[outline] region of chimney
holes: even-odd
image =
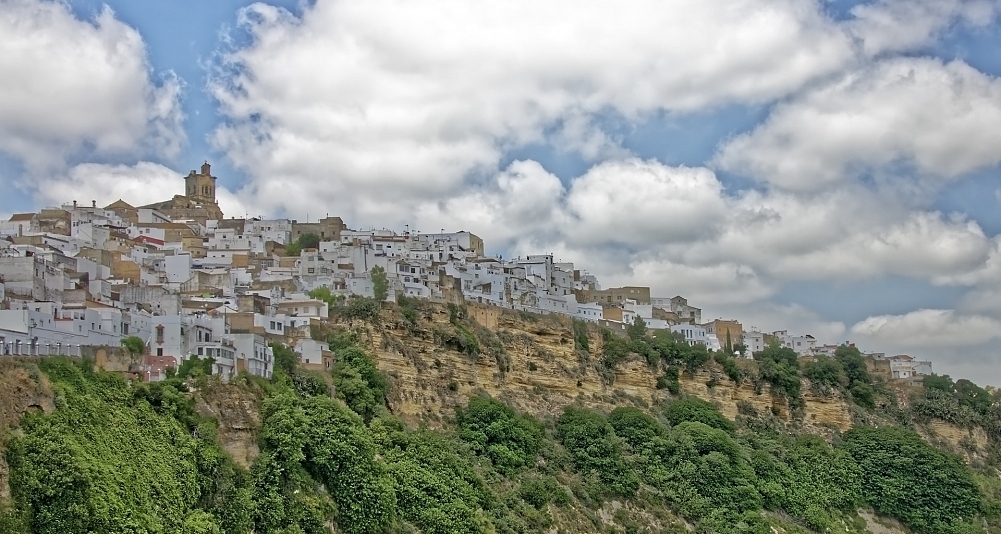
[[[95,208],[96,208],[96,200],[92,200],[92,207]]]
[[[77,208],[77,204],[78,204],[76,200],[75,201],[74,199],[73,204],[74,209]]]

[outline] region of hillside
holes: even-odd
[[[480,307],[447,306],[407,301],[381,309],[352,304],[312,335],[330,342],[338,361],[329,373],[302,370],[289,350],[277,345],[275,378],[270,382],[243,377],[222,385],[195,360],[162,384],[131,383],[84,363],[48,359],[0,362],[0,532],[224,532],[228,533],[357,532],[761,532],[1001,532],[1001,482],[997,474],[995,407],[956,383],[925,391],[872,382],[853,359],[805,364],[777,351],[758,361],[736,360],[679,344],[665,335],[613,334],[563,319]]]

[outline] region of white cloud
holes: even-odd
[[[655,161],[628,160],[610,161],[594,166],[582,176],[573,180],[571,189],[566,201],[566,208],[572,220],[566,236],[567,240],[580,247],[601,244],[624,244],[635,249],[641,249],[661,243],[691,242],[710,237],[717,232],[717,225],[726,215],[727,206],[723,194],[723,187],[712,172],[705,168],[673,167],[660,164]]]
[[[765,102],[788,93],[855,60],[850,37],[820,12],[815,2],[803,0],[750,1],[722,4],[692,0],[622,2],[499,2],[488,4],[444,0],[418,4],[388,0],[336,2],[322,0],[305,9],[301,20],[272,5],[256,4],[241,12],[241,22],[253,35],[253,44],[228,54],[225,66],[235,70],[216,79],[212,89],[230,123],[215,132],[214,140],[252,180],[243,194],[267,199],[279,210],[298,213],[331,209],[359,222],[375,224],[391,212],[410,211],[423,200],[453,196],[471,180],[493,173],[503,152],[530,142],[551,142],[593,158],[623,155],[617,141],[595,127],[592,117],[611,112],[633,120],[655,110],[692,110],[732,102]],[[379,197],[378,205],[357,205],[357,197]]]
[[[640,280],[643,285],[649,285],[658,296],[672,296],[680,294],[691,297],[695,306],[724,306],[730,311],[742,305],[761,301],[773,295],[776,287],[767,281],[754,269],[746,264],[728,263],[701,266],[689,265],[662,258],[637,258],[628,264],[630,271],[619,276],[601,277],[601,281],[611,287],[622,285],[637,285]]]
[[[557,208],[566,192],[559,179],[534,161],[516,161],[484,186],[473,188],[463,194],[439,202],[427,201],[415,209],[415,218],[409,221],[413,229],[425,231],[437,231],[442,228],[460,228],[472,231],[487,241],[493,250],[499,250],[505,244],[557,234],[564,224],[562,215]]]
[[[91,22],[76,20],[65,3],[36,0],[0,0],[0,104],[0,152],[18,159],[30,169],[51,169],[61,167],[64,157],[79,150],[101,155],[150,154],[169,157],[177,154],[185,139],[181,124],[183,117],[179,103],[181,81],[169,74],[157,83],[151,80],[144,43],[138,32],[116,19],[107,7]]]
[[[779,330],[786,330],[796,335],[813,335],[821,343],[840,343],[845,341],[846,327],[842,322],[828,320],[818,314],[799,304],[779,304],[771,302],[756,302],[743,305],[728,306],[724,309],[716,309],[709,307],[703,310],[704,321],[714,317],[725,318],[741,318],[744,329],[750,331],[753,327],[763,332],[773,332]]]
[[[416,229],[463,228],[484,237],[489,251],[522,255],[547,251],[593,272],[608,286],[633,283],[649,284],[659,293],[682,293],[709,305],[742,304],[767,299],[789,281],[851,282],[889,275],[905,276],[942,284],[974,285],[980,282],[986,265],[991,265],[996,246],[977,224],[960,216],[912,210],[909,206],[859,186],[806,197],[780,192],[748,192],[738,195],[727,194],[713,173],[705,168],[674,167],[634,158],[602,162],[568,183],[568,188],[534,161],[516,162],[492,181],[444,201],[422,203],[410,225]]]
[[[953,310],[931,309],[921,309],[902,315],[885,315],[870,317],[852,326],[851,330],[853,334],[880,346],[912,348],[962,347],[978,345],[1001,338],[1001,321],[984,315],[958,313]]]
[[[957,310],[966,313],[976,313],[994,316],[1001,317],[1001,287],[991,284],[986,284],[982,286],[973,288],[962,297],[957,305]]]
[[[65,174],[51,175],[37,180],[37,200],[42,204],[59,205],[76,200],[86,205],[94,201],[101,207],[121,198],[134,206],[138,206],[171,199],[175,195],[184,193],[183,175],[159,164],[144,161],[131,166],[127,165],[81,164],[73,167]],[[247,208],[226,188],[220,186],[216,188],[217,199],[224,214],[242,215]]]
[[[734,138],[717,155],[716,162],[721,167],[789,190],[806,191],[840,186],[847,180],[857,180],[860,175],[892,173],[895,166],[911,168],[921,176],[931,176],[941,180],[955,179],[971,171],[1001,162],[1001,131],[992,126],[1001,123],[1001,80],[988,76],[959,61],[944,64],[936,59],[899,58],[880,62],[870,67],[852,72],[829,84],[818,87],[778,106],[768,118],[751,132]]]
[[[990,251],[984,261],[977,268],[972,270],[944,273],[934,278],[935,283],[946,285],[959,285],[989,287],[1001,285],[1001,234],[993,238]]]
[[[862,40],[864,50],[871,55],[912,50],[930,45],[951,27],[957,24],[980,27],[990,24],[997,16],[999,3],[995,0],[877,0],[871,3],[857,5],[850,10],[855,19],[849,25],[852,33]]]

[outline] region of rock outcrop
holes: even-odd
[[[4,453],[3,440],[8,429],[16,426],[24,414],[35,411],[50,413],[55,409],[52,390],[46,378],[34,364],[9,359],[0,359],[0,503],[10,497],[9,472]]]
[[[475,332],[480,340],[480,352],[476,355],[460,352],[436,339],[436,333],[451,329],[448,312],[441,306],[426,306],[417,325],[400,320],[393,311],[385,311],[378,326],[365,325],[363,334],[379,368],[391,377],[394,386],[389,401],[390,410],[411,423],[422,422],[434,424],[449,416],[472,395],[485,393],[541,418],[558,416],[565,406],[575,402],[607,411],[617,406],[632,405],[647,408],[672,398],[666,390],[657,388],[657,373],[641,358],[635,357],[619,364],[611,375],[600,366],[601,338],[595,330],[589,334],[587,352],[577,346],[569,319],[558,316],[538,316],[483,306],[468,306],[468,315],[480,325]],[[714,363],[690,376],[683,374],[680,380],[682,391],[714,403],[731,420],[743,410],[748,413],[773,414],[786,421],[791,420],[786,398],[772,394],[767,384],[757,388],[747,379],[736,385]],[[832,428],[843,431],[851,427],[851,417],[848,405],[837,393],[825,396],[806,393],[802,424],[827,434]]]
[[[202,417],[215,417],[218,422],[218,438],[221,445],[237,464],[249,468],[260,452],[257,442],[258,431],[261,425],[260,412],[260,402],[263,395],[253,383],[241,382],[226,384],[213,382],[196,394],[196,410]]]

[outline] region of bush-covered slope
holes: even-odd
[[[929,412],[966,414],[966,424],[990,428],[994,405],[970,385],[937,381],[907,405],[892,404],[884,386],[862,373],[852,353],[805,368],[778,350],[761,356],[763,370],[754,375],[734,364],[729,354],[704,354],[663,336],[589,338],[594,365],[611,368],[638,357],[663,375],[665,388],[712,365],[734,375],[719,380],[760,381],[791,397],[825,387],[856,399],[857,426],[844,433],[831,429],[819,437],[767,413],[746,409],[735,419],[726,418],[712,402],[684,395],[680,388],[661,402],[628,404],[612,409],[585,403],[568,404],[553,416],[536,417],[481,393],[454,411],[440,414],[435,428],[409,424],[390,412],[389,396],[405,394],[382,372],[358,334],[338,329],[327,333],[340,357],[328,374],[300,369],[287,347],[276,345],[276,374],[271,382],[241,376],[222,389],[195,361],[170,380],[156,384],[130,383],[78,361],[42,360],[36,369],[53,393],[54,408],[25,415],[1,435],[12,497],[0,503],[0,532],[7,533],[357,533],[661,533],[865,532],[857,509],[870,509],[921,534],[1001,532],[1001,486],[994,453],[970,463],[949,451],[936,448],[914,431]],[[225,451],[226,423],[211,415],[225,412],[226,388],[240,390],[241,410],[256,409],[257,451],[236,463]],[[454,318],[483,350],[496,350],[495,341],[457,310]],[[587,330],[575,324],[569,335],[583,336]]]

